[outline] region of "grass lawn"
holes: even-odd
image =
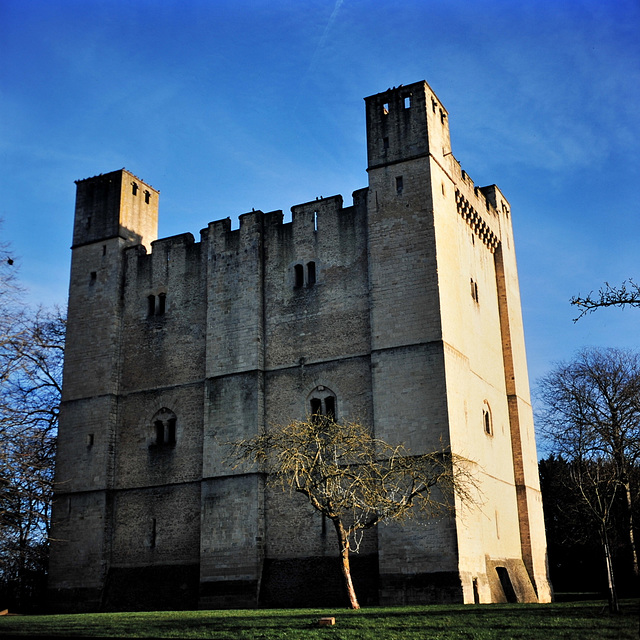
[[[203,638],[231,640],[314,639],[351,640],[452,640],[456,639],[495,640],[523,639],[532,640],[547,640],[559,638],[566,640],[614,640],[637,639],[639,626],[638,600],[625,600],[621,616],[609,616],[604,602],[598,601],[519,605],[465,605],[369,608],[358,611],[322,609],[285,609],[116,613],[38,616],[8,616],[0,618],[0,637],[21,636]],[[316,623],[321,616],[336,616],[336,626],[320,629]]]

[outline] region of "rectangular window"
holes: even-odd
[[[383,148],[386,149],[384,150],[389,149],[389,139],[388,137],[384,137],[383,140]]]
[[[331,396],[325,397],[325,413],[327,417],[333,420],[335,419],[335,398]]]
[[[410,96],[406,96],[405,98],[404,96],[404,107],[405,109],[409,109],[411,106],[411,98]]]
[[[383,104],[383,115],[388,115],[389,111],[389,103],[387,102]]]
[[[402,194],[403,190],[403,177],[401,176],[397,176],[396,179],[396,190],[398,195]]]
[[[170,418],[167,423],[167,444],[172,445],[176,444],[176,418]]]
[[[164,425],[162,421],[156,421],[154,425],[155,431],[156,441],[156,445],[162,446],[165,442],[164,433]]]
[[[308,280],[307,278],[308,285],[312,285],[316,283],[316,267],[315,262],[309,262],[307,265],[307,272]]]
[[[294,286],[298,288],[304,286],[304,272],[303,265],[297,263],[294,267],[294,277],[295,279]]]
[[[311,411],[312,415],[321,415],[322,410],[321,405],[321,400],[318,398],[311,398],[310,403]]]

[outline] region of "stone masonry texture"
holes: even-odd
[[[497,186],[477,187],[451,154],[448,112],[425,81],[365,98],[369,186],[355,191],[349,205],[339,195],[296,205],[287,224],[281,211],[245,213],[234,230],[229,219],[209,223],[197,240],[190,234],[157,239],[159,192],[125,169],[77,181],[67,336],[54,503],[49,592],[53,611],[78,611],[224,607],[339,605],[343,602],[333,529],[301,498],[270,490],[260,472],[228,467],[221,443],[261,433],[273,424],[306,417],[313,401],[333,402],[338,419],[358,419],[372,426],[375,435],[419,454],[445,445],[475,463],[479,499],[474,505],[459,505],[450,517],[368,530],[353,561],[354,582],[364,604],[462,602],[547,601],[551,599],[510,206]]]

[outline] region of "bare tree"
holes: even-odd
[[[598,309],[604,307],[622,307],[627,306],[640,307],[640,285],[636,284],[633,280],[629,279],[617,287],[612,286],[607,282],[595,295],[592,291],[584,297],[578,295],[572,298],[570,302],[580,310],[580,314],[573,320],[576,322],[585,315]]]
[[[638,560],[634,532],[633,512],[638,498],[637,469],[640,458],[640,356],[633,352],[615,349],[593,349],[581,351],[573,362],[561,364],[540,382],[540,391],[545,407],[540,416],[543,431],[556,454],[560,455],[570,463],[571,476],[581,498],[598,520],[606,562],[610,565],[607,531],[616,494],[622,492],[626,509],[627,530],[633,573],[638,577]]]
[[[2,443],[0,462],[1,501],[0,506],[0,580],[14,593],[14,605],[24,609],[32,604],[46,575],[56,436],[60,398],[65,325],[64,315],[58,310],[51,313],[39,312],[30,318],[25,313],[21,319],[20,340],[15,342],[10,357],[13,363],[12,369],[0,386],[0,436]]]
[[[0,245],[0,588],[5,604],[24,608],[34,601],[34,592],[46,576],[55,443],[60,399],[65,323],[64,315],[60,310],[31,312],[23,303],[22,292],[16,273],[17,268],[8,245]]]
[[[420,516],[434,518],[449,513],[454,507],[454,495],[464,503],[470,501],[474,484],[467,461],[454,455],[446,449],[423,455],[412,455],[401,445],[394,446],[374,437],[370,429],[357,421],[335,422],[332,418],[314,415],[306,420],[295,421],[283,426],[274,426],[267,433],[232,443],[230,461],[235,467],[256,464],[267,474],[267,483],[304,495],[312,506],[332,522],[336,532],[343,579],[351,608],[358,609],[359,605],[351,577],[349,558],[351,550],[356,550],[363,532],[385,521],[400,521]]]

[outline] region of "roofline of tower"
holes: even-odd
[[[409,92],[417,88],[424,89],[428,89],[438,102],[441,109],[448,115],[448,112],[442,103],[442,102],[436,93],[426,81],[426,80],[416,82],[406,85],[400,85],[396,87],[388,88],[387,90],[364,98],[365,102],[382,97],[386,95],[395,94],[399,92]]]
[[[124,167],[121,169],[109,172],[105,174],[98,174],[94,176],[89,177],[75,180],[74,182],[76,185],[80,183],[92,180],[99,178],[104,178],[109,176],[114,175],[125,173],[137,180],[146,186],[152,189],[159,194],[161,191],[155,188],[144,180],[130,171]]]

